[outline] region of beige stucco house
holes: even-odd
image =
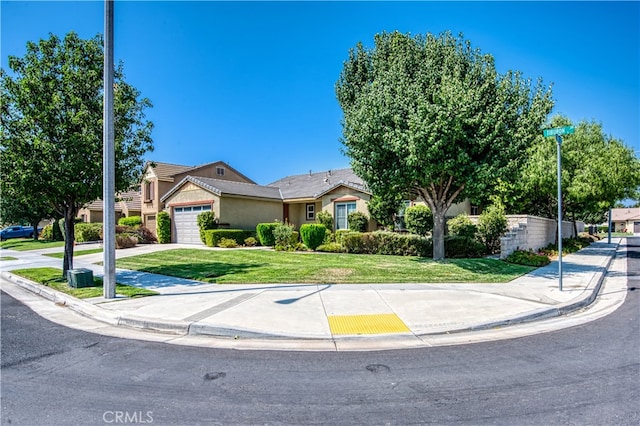
[[[640,208],[615,208],[611,210],[612,227],[612,231],[617,232],[625,232],[640,233]]]
[[[255,185],[255,182],[222,161],[214,162],[198,166],[188,166],[149,161],[145,166],[141,188],[141,213],[143,224],[153,232],[156,232],[156,218],[158,213],[164,210],[165,206],[161,199],[187,176],[192,176],[237,182],[243,182]]]
[[[120,207],[117,217],[138,215],[142,217],[144,226],[156,233],[156,215],[161,211],[167,211],[171,218],[172,242],[185,243],[201,243],[196,216],[205,211],[213,211],[222,226],[237,229],[255,229],[256,225],[263,222],[286,221],[295,225],[297,229],[308,223],[315,223],[317,214],[322,211],[327,212],[334,218],[334,231],[348,229],[348,215],[353,212],[361,212],[370,217],[367,204],[372,195],[364,181],[349,168],[289,176],[266,185],[259,185],[224,162],[219,161],[195,167],[156,162],[148,162],[145,167],[144,175],[140,190],[137,194],[137,205]],[[102,221],[102,203],[98,201],[83,213],[88,221]],[[474,213],[468,201],[451,207],[448,214],[454,216],[460,213]],[[425,203],[420,200],[407,200],[405,206]],[[368,230],[375,230],[378,224],[373,220],[369,220]]]
[[[141,216],[141,195],[140,190],[136,190],[123,193],[116,194],[115,205],[115,213],[116,222],[122,217],[137,216]],[[78,215],[82,222],[103,222],[103,209],[104,204],[103,200],[99,199],[79,210]]]

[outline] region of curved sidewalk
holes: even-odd
[[[432,346],[437,336],[456,336],[465,332],[501,329],[506,326],[559,316],[582,309],[595,300],[620,243],[619,237],[610,244],[600,241],[576,253],[563,257],[563,292],[558,289],[558,266],[556,262],[505,284],[389,284],[333,285],[329,284],[219,285],[117,269],[117,281],[158,291],[161,295],[133,299],[119,298],[108,300],[101,298],[80,300],[13,275],[10,270],[18,267],[39,266],[60,261],[36,253],[3,251],[3,255],[14,256],[22,260],[8,267],[2,262],[2,276],[23,288],[89,317],[114,326],[155,331],[175,336],[199,336],[186,341],[197,342],[207,336],[226,339],[238,345],[239,341],[263,342],[262,347],[272,347],[275,342],[306,342],[315,349],[341,349],[378,348]],[[102,267],[88,262],[96,260],[88,256],[78,256],[74,262],[76,267],[91,268],[97,276],[102,274]]]

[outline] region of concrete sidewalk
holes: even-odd
[[[577,253],[563,257],[563,292],[558,289],[558,268],[557,261],[506,284],[388,284],[334,285],[328,284],[220,285],[117,269],[117,281],[158,291],[161,295],[134,299],[118,298],[109,301],[102,298],[79,300],[15,276],[10,271],[17,268],[49,266],[60,267],[62,261],[34,252],[1,251],[2,256],[12,256],[19,260],[1,261],[3,278],[59,304],[63,304],[84,315],[114,326],[151,330],[176,336],[213,336],[229,340],[296,341],[314,342],[315,348],[348,348],[371,347],[371,342],[378,342],[377,348],[431,346],[434,336],[447,336],[473,331],[502,329],[506,326],[560,316],[582,309],[593,302],[614,259],[620,242],[619,237],[608,244],[603,240]],[[92,269],[96,275],[102,275],[102,267],[93,263],[102,260],[102,254],[75,257],[73,266]],[[118,252],[119,256],[177,247],[154,245]]]

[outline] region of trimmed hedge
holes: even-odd
[[[215,213],[212,211],[206,211],[197,215],[197,223],[199,228],[199,232],[200,238],[203,243],[206,243],[205,236],[204,232],[208,230],[217,229],[219,224],[215,217]]]
[[[236,241],[237,245],[243,245],[246,239],[251,238],[255,238],[255,233],[249,230],[231,229],[214,229],[210,230],[204,230],[205,244],[209,247],[218,247],[222,239],[231,239]]]
[[[530,251],[516,250],[509,255],[505,260],[509,263],[519,264],[521,265],[537,267],[545,266],[549,264],[550,260],[547,256],[534,253]]]
[[[300,234],[303,242],[306,246],[312,250],[314,250],[323,243],[326,236],[326,227],[321,224],[303,224],[300,229]]]
[[[411,234],[401,234],[385,231],[374,231],[376,232],[362,233],[349,232],[342,235],[342,245],[346,253],[374,254],[410,256],[417,256],[426,257],[432,255],[432,247],[431,240],[425,237]]]
[[[142,224],[142,220],[141,216],[131,216],[127,217],[123,217],[118,220],[118,225],[135,227],[136,226],[141,226]]]
[[[162,244],[166,244],[171,242],[171,221],[170,216],[167,212],[163,211],[157,214],[156,230],[158,242]]]
[[[347,218],[348,225],[350,229],[356,232],[366,232],[368,228],[368,223],[369,219],[364,213],[355,211],[349,214]]]
[[[479,258],[483,257],[486,251],[485,245],[472,238],[457,236],[445,236],[444,243],[445,241],[445,258]]]
[[[385,231],[376,231],[365,233],[357,233],[353,232],[342,234],[342,248],[348,253],[429,257],[433,255],[432,239],[414,234],[402,234]],[[482,257],[485,251],[484,245],[473,239],[455,236],[445,236],[445,258],[475,258]]]
[[[256,233],[261,245],[266,246],[275,246],[275,238],[273,234],[273,231],[278,224],[278,221],[273,223],[259,223],[256,227]]]
[[[75,242],[85,242],[98,241],[102,240],[101,233],[102,235],[102,223],[79,223],[75,225]]]

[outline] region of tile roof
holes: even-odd
[[[141,195],[139,191],[127,191],[129,192],[120,193],[116,194],[115,205],[115,211],[120,212],[124,210],[131,211],[141,211]],[[98,199],[83,207],[89,210],[102,211],[104,203],[102,199]]]
[[[152,167],[154,173],[159,180],[164,180],[173,181],[173,176],[193,169],[193,166],[188,166],[165,163],[152,161],[148,161],[145,168]]]
[[[370,193],[364,181],[355,174],[351,168],[341,169],[305,174],[289,176],[271,183],[267,186],[279,187],[284,199],[312,198],[316,198],[334,189],[339,186],[346,186],[362,192]]]
[[[640,208],[613,208],[612,211],[612,221],[623,221],[636,220],[640,220]]]
[[[217,195],[236,195],[260,198],[282,200],[282,196],[278,187],[264,186],[253,184],[224,180],[210,178],[191,176],[186,176],[185,178],[160,199],[165,201],[187,182],[193,183]]]

